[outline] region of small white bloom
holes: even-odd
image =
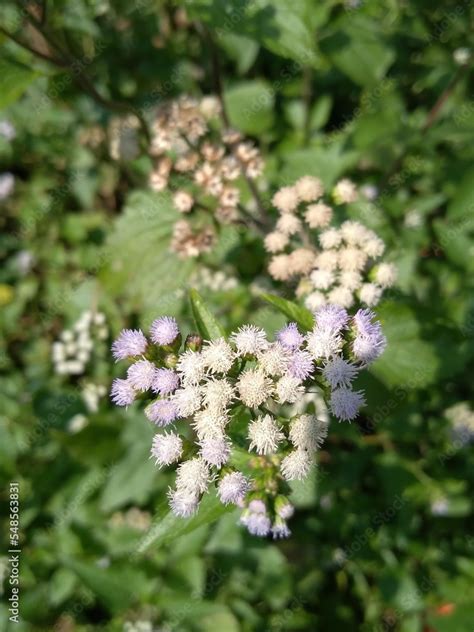
[[[340,352],[343,341],[341,336],[328,328],[317,328],[307,335],[307,348],[316,360],[323,358],[328,359]]]
[[[296,449],[288,454],[283,460],[281,464],[281,472],[286,481],[297,480],[302,480],[306,478],[314,462],[313,458],[306,450]]]
[[[259,365],[266,374],[273,377],[278,377],[284,374],[288,366],[289,355],[288,351],[278,342],[272,342],[267,349],[258,355]]]
[[[196,513],[199,503],[199,495],[195,493],[184,490],[174,490],[170,489],[168,493],[170,507],[174,515],[184,518],[190,517]]]
[[[276,226],[276,230],[280,233],[289,236],[293,235],[301,231],[302,225],[301,220],[297,216],[290,213],[286,213],[281,216],[277,222]]]
[[[289,375],[285,375],[279,379],[276,385],[276,391],[279,403],[283,404],[286,403],[294,403],[304,394],[304,388],[300,380]]]
[[[218,380],[214,379],[210,379],[203,387],[203,396],[204,404],[210,409],[218,411],[224,411],[234,397],[234,388],[227,379]]]
[[[210,480],[210,472],[208,466],[202,458],[195,457],[180,464],[177,469],[176,480],[176,487],[177,491],[186,491],[195,494],[202,494],[207,490]]]
[[[177,364],[176,369],[184,385],[197,385],[205,377],[206,371],[206,366],[201,353],[192,350],[188,350],[181,354]]]
[[[326,250],[336,248],[340,245],[342,237],[340,231],[335,228],[329,228],[321,233],[319,236],[319,241],[323,249]]]
[[[365,304],[370,307],[374,306],[378,304],[382,296],[383,291],[382,288],[374,283],[365,283],[360,287],[359,295],[361,302]]]
[[[228,438],[223,433],[219,436],[214,436],[206,437],[199,442],[200,448],[200,453],[201,457],[207,464],[215,466],[218,468],[222,467],[229,459],[231,452],[231,444]]]
[[[273,383],[261,370],[249,368],[242,372],[239,377],[237,384],[237,388],[239,392],[242,403],[250,408],[256,408],[265,402],[273,393]]]
[[[351,389],[344,387],[340,387],[332,391],[330,404],[332,413],[341,420],[350,421],[356,417],[360,408],[365,404],[365,400],[362,391],[352,391]]]
[[[332,289],[328,296],[328,302],[343,307],[347,308],[351,307],[354,303],[354,299],[352,291],[343,286],[339,286]]]
[[[381,263],[377,268],[375,272],[375,280],[378,284],[384,288],[388,288],[393,286],[397,278],[397,268],[394,264],[390,263]]]
[[[315,289],[320,290],[328,290],[333,284],[335,280],[334,272],[328,270],[320,269],[314,269],[310,275],[311,280]]]
[[[325,296],[322,292],[316,291],[309,294],[305,299],[305,305],[308,309],[312,311],[316,311],[320,307],[326,304],[327,300]]]
[[[253,325],[244,325],[231,335],[231,337],[237,348],[237,353],[239,356],[250,355],[255,355],[267,348],[269,343],[268,343],[265,331],[262,329]]]
[[[156,464],[160,466],[166,466],[177,461],[181,457],[182,451],[182,439],[177,434],[171,433],[165,433],[163,434],[157,434],[153,437],[151,452],[151,456],[156,459]]]
[[[156,366],[151,362],[147,360],[139,360],[131,365],[128,369],[127,374],[128,381],[136,390],[143,391],[150,389],[154,379],[156,370]]]
[[[204,365],[208,368],[211,373],[227,373],[230,369],[234,361],[235,355],[230,345],[226,342],[224,338],[219,338],[219,339],[207,342],[201,353]]]
[[[303,176],[295,183],[294,188],[300,200],[304,202],[311,202],[316,200],[322,196],[324,192],[324,188],[322,182],[318,178],[311,176]]]
[[[289,236],[283,232],[275,231],[270,233],[265,237],[264,242],[265,250],[270,253],[273,254],[280,252],[288,245],[289,241]]]
[[[299,202],[299,198],[297,193],[294,187],[287,186],[282,188],[273,196],[272,201],[273,205],[280,211],[283,213],[288,213],[294,211],[297,207]]]
[[[222,435],[225,427],[229,421],[229,417],[223,412],[212,409],[205,408],[195,413],[191,424],[197,435],[200,440],[211,437],[218,437]]]
[[[250,450],[255,449],[256,452],[261,455],[266,455],[275,453],[278,447],[279,442],[285,438],[284,434],[283,434],[273,418],[269,415],[265,415],[264,417],[259,417],[251,422],[248,429],[248,437],[250,441]]]
[[[299,449],[308,450],[313,452],[320,448],[326,437],[328,432],[328,426],[327,422],[319,420],[314,415],[301,415],[291,420],[289,431],[289,438],[295,447]]]
[[[251,486],[249,480],[240,472],[231,472],[223,476],[221,480],[219,481],[217,489],[218,496],[220,500],[224,505],[231,504],[239,504],[244,501],[244,499]]]
[[[189,417],[200,408],[202,399],[202,388],[195,386],[185,386],[187,387],[176,390],[171,399],[175,404],[178,412],[181,417]]]

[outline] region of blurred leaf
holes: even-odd
[[[190,298],[192,311],[199,333],[203,338],[205,340],[213,340],[218,338],[225,337],[225,332],[211,313],[204,301],[197,291],[191,288],[190,293]]]
[[[0,61],[0,108],[5,108],[19,99],[28,87],[40,74],[19,63],[8,60],[4,57]]]
[[[275,307],[291,320],[296,322],[303,330],[308,331],[314,328],[314,319],[311,312],[305,308],[297,305],[290,301],[274,295],[266,294],[262,294],[263,299]]]
[[[246,133],[250,134],[257,135],[271,128],[273,124],[274,96],[274,91],[267,82],[260,80],[242,82],[235,85],[224,92],[224,99],[230,121],[234,127]]]
[[[379,32],[378,24],[367,17],[352,13],[342,17],[331,26],[330,34],[321,41],[321,49],[338,68],[356,83],[362,86],[375,86],[385,75],[395,56],[393,51],[384,41]]]

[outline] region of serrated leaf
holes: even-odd
[[[309,310],[281,297],[269,294],[263,294],[262,298],[275,307],[291,320],[296,322],[300,327],[306,331],[308,331],[312,329],[314,325],[314,319],[312,314]]]
[[[190,289],[190,299],[193,316],[194,317],[199,334],[206,340],[211,340],[223,337],[225,337],[225,331],[217,321],[210,311],[199,293],[195,289]]]

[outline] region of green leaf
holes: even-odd
[[[186,7],[191,16],[200,20],[212,27],[212,32],[217,38],[217,42],[231,32],[246,36],[255,40],[274,53],[283,57],[295,60],[301,64],[317,66],[318,62],[315,43],[315,37],[309,17],[311,15],[312,3],[308,0],[300,0],[296,3],[289,0],[273,0],[254,2],[246,0],[237,0],[231,3],[226,0],[195,0]]]
[[[473,225],[474,205],[474,169],[471,169],[466,173],[457,187],[456,192],[448,208],[447,213],[449,218],[464,222],[471,221],[471,230]]]
[[[211,340],[223,337],[225,337],[225,332],[211,313],[204,301],[197,291],[191,288],[190,293],[190,298],[192,311],[199,334],[206,340]]]
[[[73,571],[80,579],[108,609],[113,612],[118,612],[128,607],[135,601],[137,594],[137,590],[136,581],[142,577],[130,570],[125,573],[109,569],[105,570],[93,565],[68,558],[62,560],[63,566]]]
[[[421,328],[412,310],[406,305],[394,303],[385,303],[378,311],[382,326],[388,342],[385,352],[373,365],[371,372],[389,387],[409,384],[411,388],[421,388],[435,381],[440,362],[433,345],[421,339]]]
[[[314,319],[312,314],[309,310],[290,301],[274,295],[268,294],[263,294],[262,298],[275,307],[291,320],[296,322],[302,328],[306,331],[308,331],[312,329],[314,325]]]
[[[321,49],[338,69],[344,73],[357,84],[363,86],[375,86],[385,75],[395,56],[393,51],[383,40],[378,31],[378,25],[369,18],[362,16],[355,16],[351,14],[343,17],[334,23],[330,33],[321,43]]]
[[[136,552],[140,554],[147,550],[151,545],[158,546],[165,546],[200,527],[213,523],[226,513],[236,508],[232,506],[224,506],[218,499],[215,494],[206,494],[200,504],[197,514],[191,518],[184,519],[176,516],[169,510],[164,515],[160,513],[154,521],[152,526],[144,538],[137,543]]]
[[[40,74],[19,63],[4,59],[0,59],[0,108],[5,108],[19,99],[28,87]]]
[[[101,272],[102,281],[113,295],[127,296],[137,304],[137,308],[143,313],[147,308],[153,308],[153,314],[169,312],[171,307],[181,295],[186,286],[195,264],[192,260],[183,261],[168,249],[174,224],[179,218],[168,193],[155,193],[151,191],[135,190],[128,197],[124,213],[118,219],[103,253],[103,268]]]
[[[227,111],[232,125],[245,133],[257,135],[271,128],[274,122],[273,110],[274,108],[274,91],[267,82],[260,80],[241,82],[225,91],[224,98]]]

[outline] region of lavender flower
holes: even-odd
[[[356,417],[360,408],[366,403],[362,391],[353,391],[350,389],[343,386],[332,391],[330,404],[333,414],[340,420],[351,421]]]
[[[341,332],[346,327],[349,320],[349,316],[346,310],[342,307],[332,304],[325,305],[318,309],[315,314],[315,320],[318,327],[320,328],[329,330],[333,332]]]
[[[164,316],[154,320],[151,326],[150,331],[151,338],[153,342],[159,345],[170,345],[176,340],[180,333],[178,325],[175,319],[171,317]]]
[[[158,399],[145,408],[145,414],[149,420],[159,426],[167,426],[178,418],[178,413],[176,405],[173,401],[165,399]]]
[[[179,386],[180,382],[178,374],[173,370],[165,368],[158,369],[155,369],[154,378],[151,385],[151,389],[156,393],[163,395],[168,395],[174,392]]]
[[[146,338],[141,330],[123,329],[119,336],[113,343],[112,348],[113,357],[117,360],[121,360],[126,358],[139,356],[145,353],[148,343]]]
[[[128,379],[115,378],[112,384],[110,396],[113,403],[119,406],[127,406],[131,404],[135,400],[136,392]]]
[[[325,365],[322,370],[323,375],[330,384],[331,388],[335,388],[340,386],[349,387],[351,383],[357,375],[359,369],[353,364],[345,360],[340,356],[336,356],[328,361]]]
[[[293,322],[290,322],[277,333],[276,337],[279,342],[286,348],[292,350],[300,347],[304,340],[304,336],[298,331],[297,324]]]
[[[218,495],[220,500],[224,505],[231,504],[241,504],[250,488],[250,484],[247,478],[240,472],[231,472],[223,476],[218,485]]]
[[[353,318],[353,322],[356,335],[352,345],[352,350],[356,359],[366,365],[372,362],[382,354],[386,346],[387,342],[385,337],[382,331],[380,321],[372,322],[376,315],[370,309],[359,309]]]
[[[291,376],[301,380],[305,380],[313,373],[314,369],[313,360],[310,353],[306,351],[295,351],[289,360],[288,371]]]

